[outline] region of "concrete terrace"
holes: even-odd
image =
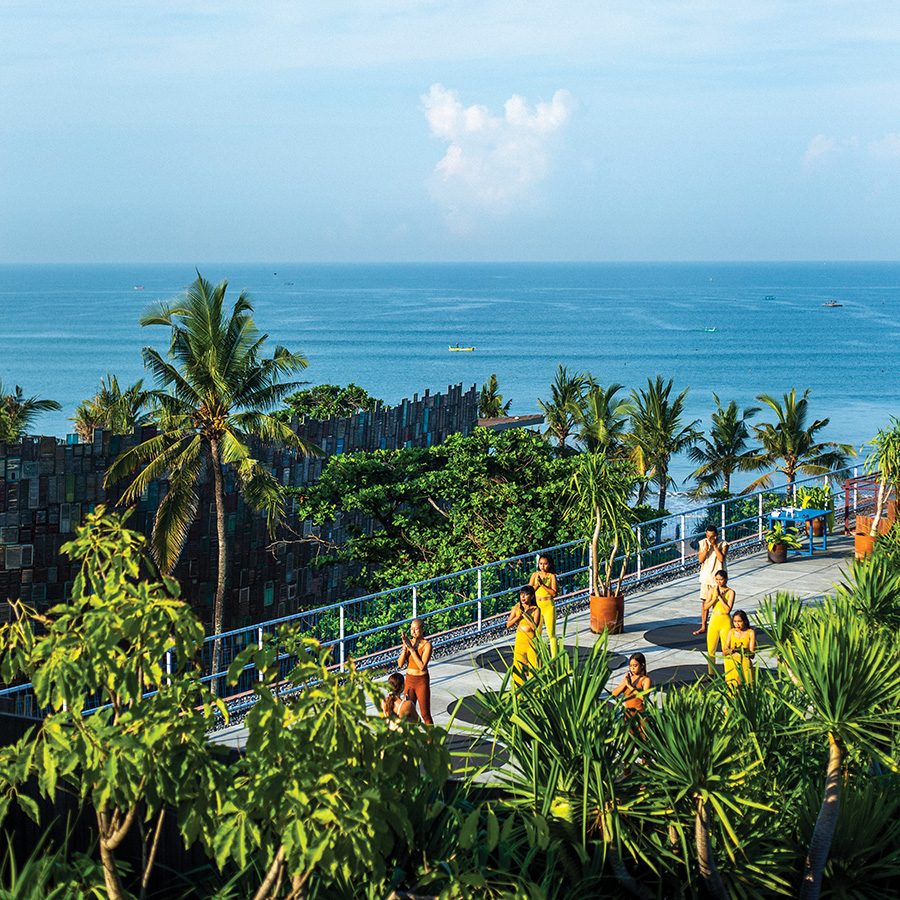
[[[625,632],[609,638],[609,650],[625,658],[635,651],[645,652],[649,676],[653,677],[655,671],[677,666],[704,665],[705,659],[698,639],[696,648],[659,646],[646,638],[647,633],[664,626],[682,626],[678,631],[687,636],[699,623],[699,587],[696,573],[656,586],[628,591],[626,599]],[[795,593],[809,603],[819,600],[842,580],[842,570],[848,567],[853,557],[853,538],[833,534],[827,551],[817,551],[813,557],[792,556],[786,564],[769,564],[764,550],[729,562],[729,584],[736,592],[735,609],[745,609],[755,626],[755,613],[764,597],[780,590]],[[499,639],[434,660],[431,665],[432,710],[436,724],[447,725],[457,701],[481,690],[497,690],[503,681],[502,674],[479,666],[474,658],[491,648],[511,647],[514,636],[510,633]],[[581,611],[557,622],[566,646],[592,647],[598,637],[590,632],[588,611]],[[246,730],[238,723],[215,733],[211,739],[235,747],[243,746]],[[624,673],[624,663],[614,670],[609,687],[616,685]],[[452,731],[471,731],[471,726],[458,720],[453,723]],[[766,665],[766,654],[763,649],[757,665]]]

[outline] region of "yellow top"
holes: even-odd
[[[750,630],[740,631],[732,629],[729,635],[729,644],[732,650],[739,649],[744,652],[749,652],[749,648],[750,640],[752,635]]]
[[[731,588],[726,588],[723,594],[717,586],[716,591],[717,599],[711,609],[712,614],[725,615],[730,615],[730,607],[727,602],[730,599],[733,606],[734,592]]]
[[[539,573],[535,573],[535,580],[537,583],[535,590],[536,597],[539,601],[544,600],[552,599],[554,594],[549,585],[551,585],[553,580],[553,576],[543,576]]]

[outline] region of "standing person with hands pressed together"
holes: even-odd
[[[538,662],[535,642],[539,636],[542,620],[541,611],[537,603],[535,589],[526,584],[519,592],[519,601],[511,610],[506,623],[506,629],[516,628],[516,634],[514,648],[513,675],[514,684],[521,685],[529,674],[537,668]]]
[[[706,537],[700,541],[698,552],[698,559],[700,563],[700,571],[699,576],[701,600],[701,626],[692,633],[697,636],[706,632],[709,609],[708,601],[716,592],[716,574],[721,571],[727,575],[726,557],[728,549],[727,541],[719,541],[718,530],[715,526],[711,526],[706,529]]]
[[[528,584],[534,589],[537,604],[540,610],[542,622],[547,634],[550,648],[551,656],[555,657],[558,649],[558,643],[556,635],[556,623],[555,600],[558,593],[558,584],[552,560],[549,554],[540,554],[537,571],[533,573]]]
[[[401,634],[403,648],[399,656],[397,665],[399,669],[407,668],[405,681],[406,699],[418,705],[422,721],[428,725],[433,725],[433,720],[430,708],[430,675],[427,668],[432,652],[432,645],[425,637],[424,623],[417,617],[411,623],[409,636],[405,632]]]

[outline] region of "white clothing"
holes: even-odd
[[[709,553],[701,564],[699,575],[699,581],[701,585],[715,585],[715,574],[720,571],[725,571],[727,575],[727,566],[725,562],[720,560],[717,554],[712,550],[708,539],[704,538],[700,543],[700,547],[708,549]],[[727,542],[719,542],[719,546],[725,551],[727,550]]]

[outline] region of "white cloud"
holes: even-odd
[[[886,135],[881,139],[870,142],[868,146],[868,153],[874,159],[882,161],[887,161],[900,160],[900,133],[893,132]]]
[[[457,231],[467,231],[478,213],[508,214],[529,197],[531,190],[547,175],[553,135],[561,130],[571,115],[573,104],[572,96],[565,90],[556,91],[551,100],[530,107],[522,96],[514,95],[504,103],[504,116],[495,116],[483,105],[463,106],[456,91],[435,83],[422,99],[426,118],[432,134],[448,144],[444,155],[435,167],[431,186],[432,194],[446,211],[449,223]]]
[[[816,135],[810,140],[803,158],[803,163],[805,167],[810,168],[822,164],[839,152],[838,142],[833,138],[820,133]]]

